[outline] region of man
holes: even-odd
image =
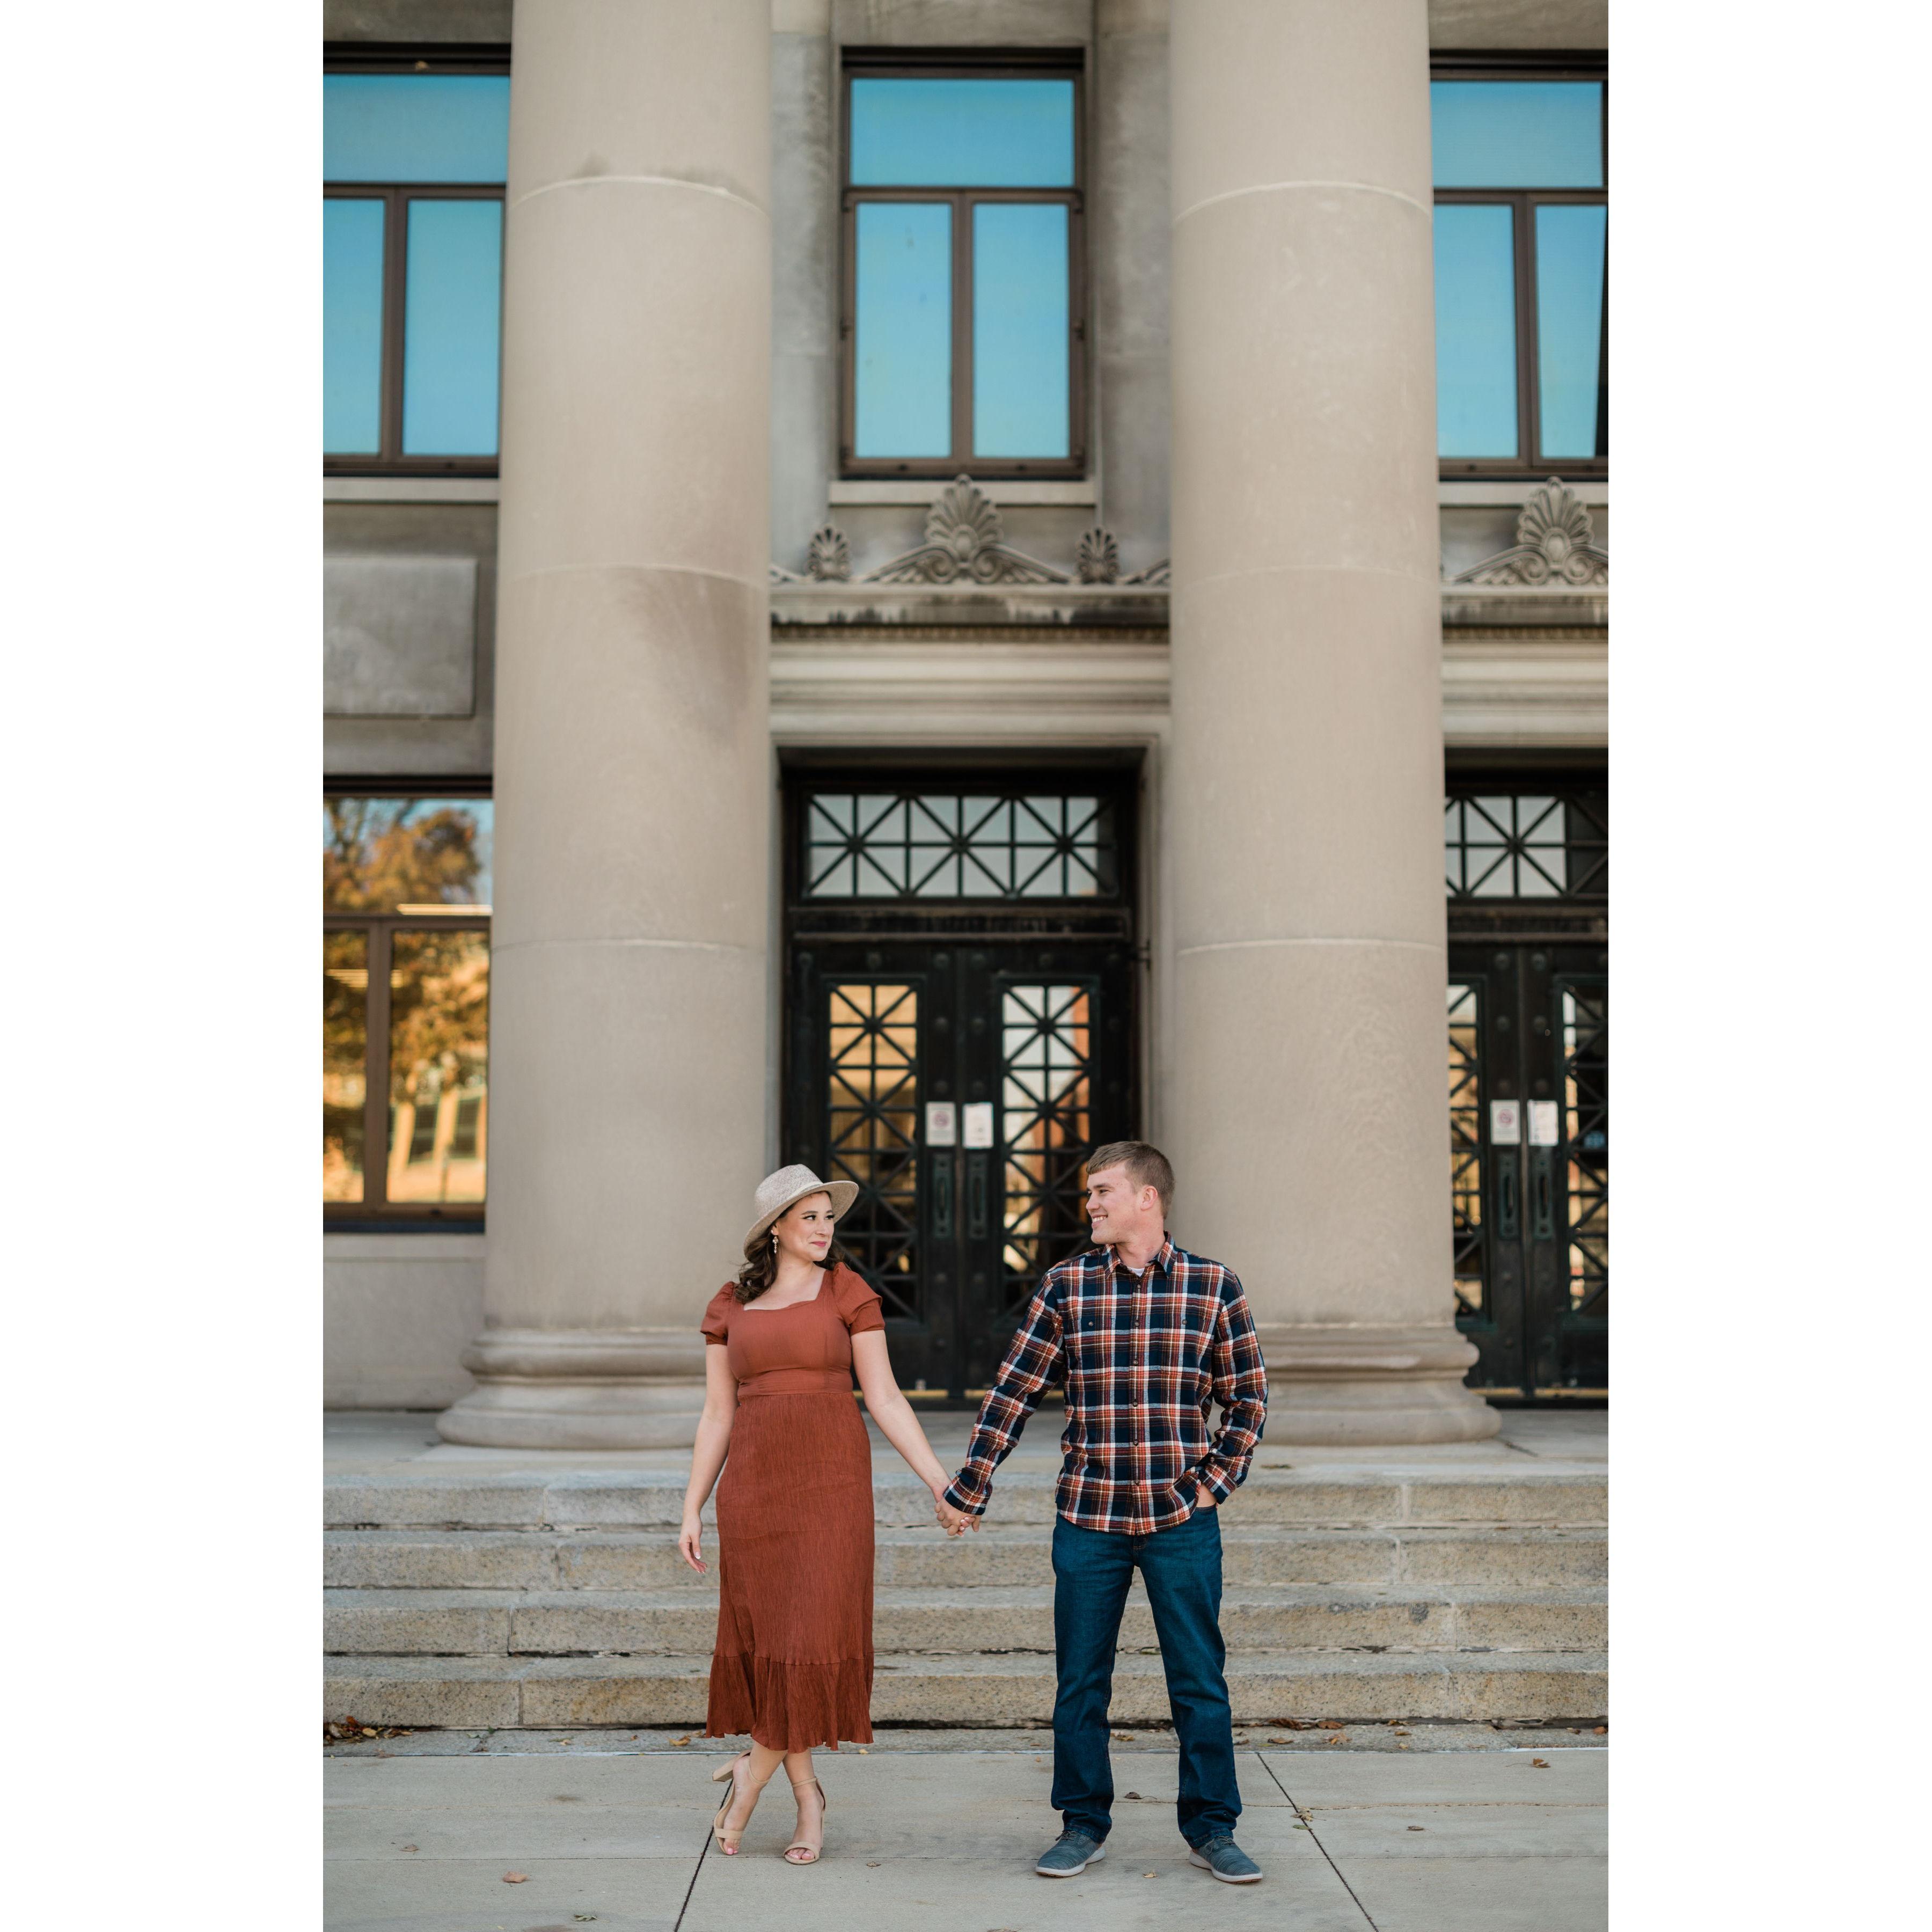
[[[1168,1162],[1150,1144],[1126,1141],[1098,1148],[1089,1159],[1086,1204],[1095,1248],[1056,1265],[1042,1279],[976,1420],[965,1465],[944,1492],[940,1517],[951,1532],[979,1526],[996,1466],[1010,1450],[1048,1384],[1064,1382],[1066,1424],[1053,1538],[1057,1673],[1052,1800],[1065,1828],[1035,1868],[1046,1876],[1073,1876],[1103,1856],[1113,1796],[1107,1718],[1119,1628],[1134,1568],[1142,1570],[1152,1610],[1179,1747],[1178,1823],[1193,1864],[1233,1884],[1256,1882],[1262,1874],[1233,1838],[1240,1809],[1219,1616],[1222,1570],[1217,1507],[1244,1480],[1264,1421],[1265,1370],[1240,1282],[1226,1268],[1179,1250],[1165,1232],[1174,1183]],[[1221,1428],[1210,1438],[1210,1398],[1222,1408]]]

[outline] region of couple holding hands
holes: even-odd
[[[938,1520],[950,1535],[979,1526],[996,1469],[1048,1385],[1064,1385],[1066,1422],[1052,1542],[1057,1669],[1052,1801],[1064,1828],[1035,1866],[1044,1876],[1072,1877],[1104,1856],[1113,1797],[1107,1718],[1119,1626],[1136,1565],[1148,1590],[1179,1747],[1178,1821],[1194,1863],[1228,1882],[1252,1882],[1262,1874],[1234,1841],[1239,1804],[1219,1612],[1222,1576],[1217,1508],[1245,1478],[1265,1418],[1265,1370],[1240,1283],[1226,1268],[1179,1249],[1166,1234],[1173,1171],[1156,1148],[1130,1141],[1098,1148],[1088,1160],[1086,1206],[1094,1245],[1043,1276],[976,1419],[964,1466],[949,1479],[892,1372],[879,1297],[837,1253],[833,1227],[857,1190],[792,1166],[760,1184],[742,1268],[706,1310],[706,1388],[679,1542],[685,1560],[702,1572],[700,1510],[716,1484],[720,1604],[705,1735],[750,1735],[752,1747],[713,1775],[729,1786],[712,1827],[722,1852],[734,1856],[764,1788],[782,1762],[798,1805],[788,1862],[814,1864],[823,1850],[825,1795],[813,1769],[813,1748],[869,1740],[874,1544],[870,1438],[850,1392],[854,1372],[879,1430],[934,1494]]]

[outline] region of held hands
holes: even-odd
[[[979,1518],[956,1509],[945,1501],[942,1488],[936,1488],[933,1490],[936,1520],[950,1537],[956,1537],[968,1529],[976,1532],[979,1527]]]
[[[700,1574],[705,1574],[706,1568],[701,1553],[702,1526],[700,1517],[697,1513],[687,1513],[682,1519],[678,1543],[680,1553],[689,1566]]]

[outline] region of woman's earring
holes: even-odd
[[[778,1245],[777,1235],[775,1229],[771,1232],[771,1245],[772,1249],[775,1252]]]

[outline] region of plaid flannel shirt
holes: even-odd
[[[1064,1382],[1066,1423],[1056,1498],[1059,1513],[1076,1526],[1142,1534],[1185,1521],[1196,1508],[1196,1484],[1224,1501],[1244,1480],[1263,1427],[1268,1396],[1264,1365],[1240,1281],[1222,1264],[1181,1251],[1168,1238],[1138,1279],[1119,1264],[1112,1249],[1096,1249],[1059,1263],[1043,1277],[979,1414],[964,1466],[944,1494],[953,1508],[976,1516],[985,1511],[994,1468],[1011,1450],[1047,1386]],[[1211,1400],[1222,1408],[1221,1429],[1210,1437],[1208,1418]]]

